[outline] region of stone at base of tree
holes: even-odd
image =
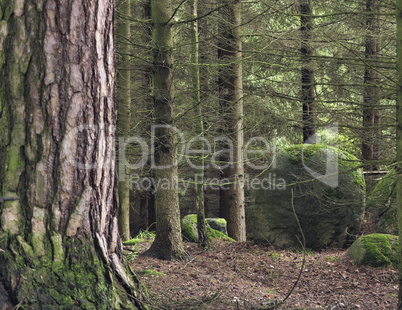
[[[227,223],[225,219],[221,218],[207,218],[205,219],[207,223],[211,228],[220,232],[226,235],[226,236],[228,235],[227,230]]]
[[[399,244],[397,236],[386,234],[371,234],[369,235],[363,236],[356,240],[347,251],[348,255],[354,260],[356,264],[360,266],[379,267],[385,267],[391,265],[396,269],[398,269],[399,259]]]
[[[207,235],[209,240],[218,238],[223,239],[230,241],[234,241],[233,239],[227,236],[226,224],[226,220],[222,218],[206,218],[207,230]],[[183,217],[181,221],[182,234],[185,241],[194,242],[198,242],[197,219],[197,214],[190,214]],[[212,227],[218,228],[216,229]]]
[[[257,180],[253,180],[255,199],[255,203],[246,209],[246,224],[248,237],[256,242],[271,244],[277,247],[287,249],[302,246],[304,235],[306,247],[315,250],[329,248],[341,248],[349,246],[354,240],[360,229],[364,212],[365,188],[365,181],[360,167],[360,161],[354,156],[333,147],[321,144],[306,144],[292,146],[276,154],[269,169],[262,174]]]

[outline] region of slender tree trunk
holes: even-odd
[[[233,149],[233,158],[222,157],[222,161],[227,163],[227,167],[222,170],[222,177],[223,185],[220,192],[221,193],[220,204],[221,214],[227,221],[228,235],[238,241],[246,241],[245,216],[244,179],[244,173],[243,146],[244,142],[243,133],[243,96],[242,73],[242,46],[240,34],[241,14],[241,1],[232,1],[229,5],[221,10],[222,21],[220,27],[220,37],[218,49],[218,56],[221,68],[219,74],[218,84],[219,88],[219,99],[221,118],[224,127],[222,131],[230,139],[230,143],[226,147]]]
[[[396,198],[399,240],[402,240],[402,0],[396,0],[396,17],[397,31],[396,35],[397,43],[397,113],[396,136],[396,156],[397,166],[396,164],[397,178],[396,190],[397,196]],[[398,310],[402,310],[402,264],[399,264],[399,281]],[[399,249],[399,261],[402,262],[402,246]]]
[[[156,213],[156,235],[155,240],[147,254],[163,259],[180,259],[185,258],[185,253],[182,241],[178,192],[177,138],[174,128],[174,104],[173,99],[174,95],[172,71],[173,69],[173,58],[172,53],[173,41],[170,20],[169,20],[172,15],[172,0],[151,0],[151,10],[153,26],[153,52],[154,56],[153,81],[154,113],[156,126],[153,133],[155,140],[154,160],[155,178],[155,184],[165,184],[166,186],[157,188],[155,193]]]
[[[118,108],[117,131],[119,142],[124,144],[130,136],[131,108],[131,78],[130,55],[130,45],[129,41],[131,36],[130,23],[127,18],[131,16],[131,0],[119,0],[118,5],[119,20],[118,21],[118,84]],[[124,175],[119,175],[119,219],[118,217],[120,235],[123,241],[130,239],[130,168],[123,162],[119,162],[119,174],[122,173]],[[127,150],[124,146],[122,149]],[[124,153],[125,157],[128,155]]]
[[[203,247],[208,247],[208,240],[206,231],[205,218],[204,191],[204,170],[205,164],[204,155],[205,157],[204,148],[204,130],[201,101],[200,96],[200,80],[199,57],[199,47],[198,24],[198,20],[195,20],[198,16],[197,9],[198,11],[198,0],[192,0],[192,5],[194,21],[193,20],[191,31],[193,47],[192,56],[191,54],[192,72],[193,96],[194,111],[196,116],[196,131],[197,137],[200,139],[196,149],[200,150],[199,157],[196,161],[196,165],[200,167],[197,172],[198,176],[197,180],[200,182],[196,186],[196,201],[197,219],[198,241],[199,245]]]
[[[139,201],[140,207],[140,220],[141,218],[140,225],[140,230],[147,230],[152,223],[149,222],[149,210],[150,196],[148,191],[142,191],[139,193],[140,203]]]
[[[314,76],[314,69],[312,65],[311,58],[314,50],[311,44],[312,36],[311,32],[313,28],[312,7],[312,0],[300,0],[300,9],[301,15],[300,19],[301,25],[300,29],[301,33],[301,62],[302,60],[301,77],[302,86],[301,93],[301,97],[303,116],[303,143],[315,143],[315,128],[314,103],[315,99],[314,92],[314,85],[315,81]]]
[[[131,124],[135,124],[132,128],[131,132],[132,136],[143,137],[143,132],[149,132],[149,129],[153,123],[153,99],[150,90],[152,86],[152,46],[151,4],[150,0],[139,1],[131,2],[131,9],[134,18],[143,20],[143,23],[136,23],[132,24],[131,32],[136,34],[132,41],[130,65],[132,72],[132,83],[131,87],[132,91],[131,98],[132,107],[131,120]],[[151,224],[155,224],[156,221],[155,215],[154,192],[152,188],[138,188],[138,186],[132,186],[131,191],[131,198],[135,197],[135,202],[132,206],[132,211],[130,215],[132,224],[131,231],[132,235],[136,235],[139,231],[148,229]],[[131,169],[132,178],[153,178],[154,174],[148,160],[140,169]],[[144,154],[142,149],[140,152],[135,152],[136,148],[131,148],[132,154],[134,158],[133,162],[138,162]],[[150,227],[155,231],[155,225]],[[136,214],[140,214],[139,218]]]
[[[26,1],[2,1],[0,27],[0,127],[2,134],[0,138],[0,196],[19,196],[19,201],[7,202],[0,206],[0,308],[43,309],[140,309],[137,283],[123,259],[117,221],[118,205],[117,182],[114,151],[115,147],[114,129],[116,120],[115,87],[114,6],[112,0],[86,1]]]
[[[147,190],[147,193],[144,193],[147,199],[146,205],[142,206],[148,209],[148,224],[146,228],[155,231],[156,216],[155,195],[153,187],[149,190]],[[144,78],[144,87],[146,94],[145,100],[151,111],[153,107],[153,98],[149,94],[149,89],[152,84],[152,65],[146,63],[146,67],[143,74]],[[152,20],[151,7],[151,0],[146,0],[144,4],[144,14],[145,20],[150,21]],[[152,27],[148,26],[146,28],[144,39],[144,45],[152,46]],[[151,166],[145,166],[148,170],[151,177],[154,177],[154,172]],[[149,117],[149,122],[153,123],[152,117]],[[151,113],[148,114],[151,115]]]
[[[363,96],[363,129],[362,154],[362,158],[368,163],[378,159],[378,153],[379,149],[377,145],[379,142],[379,136],[381,132],[379,129],[380,117],[378,108],[379,104],[379,99],[377,83],[378,81],[378,73],[374,67],[373,69],[374,64],[372,60],[378,59],[379,47],[378,36],[379,26],[378,15],[372,15],[378,13],[378,0],[366,0],[366,11],[374,14],[369,14],[366,21],[367,31],[365,46],[365,59],[366,61],[364,77],[364,84],[365,84]],[[366,171],[379,170],[378,164],[372,163],[364,166]]]

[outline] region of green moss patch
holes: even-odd
[[[167,276],[166,274],[150,269],[144,269],[146,270],[138,271],[137,270],[137,275],[143,277],[152,277],[163,276],[163,277]]]
[[[125,290],[116,280],[109,268],[97,254],[92,240],[81,238],[65,238],[55,235],[51,240],[53,250],[48,249],[43,257],[36,255],[31,245],[20,236],[3,233],[0,237],[0,248],[4,250],[0,252],[0,281],[8,291],[13,293],[12,299],[18,303],[18,307],[23,309],[137,309],[137,307],[128,300]]]
[[[133,238],[135,239],[131,239],[123,242],[123,245],[134,245],[140,243],[144,241],[144,239],[138,238]]]
[[[181,221],[181,226],[183,239],[190,242],[197,242],[198,238],[197,227],[197,215],[195,214],[190,214],[185,216],[184,216]]]
[[[310,165],[316,169],[319,173],[326,174],[326,165],[321,165],[321,161],[318,162],[318,166],[314,161],[318,156],[324,152],[326,153],[331,152],[336,155],[338,160],[337,162],[339,171],[344,172],[349,172],[353,175],[355,183],[365,189],[365,182],[363,174],[360,168],[361,162],[358,158],[351,154],[340,150],[334,147],[328,145],[322,144],[313,144],[309,145],[303,144],[298,144],[285,149],[284,152],[289,156],[289,160],[295,165],[299,165],[301,162],[305,161],[306,165]]]
[[[134,238],[123,242],[123,245],[128,245],[126,246],[135,245],[144,242],[148,242],[152,243],[154,241],[155,237],[155,232],[147,230],[141,230],[138,235]]]
[[[190,214],[183,217],[181,222],[182,234],[184,240],[191,242],[198,242],[197,219],[197,214]],[[220,231],[212,228],[211,228],[206,219],[207,231],[207,235],[209,242],[213,239],[224,239],[228,241],[233,242],[234,240],[222,232],[223,231],[226,231],[226,219],[219,219],[213,222],[219,222],[222,230]]]
[[[353,258],[356,264],[360,266],[381,267],[385,267],[391,265],[396,269],[398,268],[399,260],[398,256],[399,250],[399,246],[398,237],[386,234],[369,234],[371,235],[362,236],[354,242],[348,250],[348,255]]]

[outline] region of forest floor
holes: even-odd
[[[240,243],[215,240],[212,244],[210,250],[204,250],[193,243],[184,243],[185,249],[191,258],[187,262],[175,261],[166,261],[155,259],[140,254],[150,246],[150,239],[136,245],[137,254],[129,255],[132,267],[148,290],[150,297],[150,309],[269,309],[277,303],[283,301],[291,291],[290,295],[278,309],[365,309],[369,310],[386,309],[396,309],[398,289],[397,280],[397,271],[391,267],[378,269],[361,267],[356,266],[345,251],[329,250],[318,252],[309,252],[305,255],[299,251],[276,250],[272,247],[251,242]]]

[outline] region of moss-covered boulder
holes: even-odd
[[[396,193],[395,189],[396,181],[396,174],[395,169],[391,169],[380,181],[379,180],[368,197],[367,201],[366,208],[371,214],[372,218],[376,221],[378,225],[377,232],[387,234],[398,235],[397,209],[396,206]]]
[[[209,240],[218,238],[225,239],[230,241],[234,241],[233,239],[227,236],[226,224],[226,220],[222,218],[206,218],[207,230],[207,235]],[[183,239],[190,242],[198,242],[197,219],[197,214],[190,214],[183,217],[181,221],[181,226]],[[218,229],[211,228],[213,227]]]
[[[348,255],[354,260],[356,264],[360,266],[381,267],[385,267],[391,264],[394,268],[398,269],[399,256],[399,244],[397,236],[386,234],[369,234],[371,235],[362,236],[354,242],[348,250]]]
[[[190,242],[197,242],[198,238],[197,223],[197,215],[195,214],[190,214],[185,216],[184,216],[181,221],[181,227],[183,239]]]
[[[227,230],[227,223],[225,219],[221,218],[207,218],[205,219],[207,223],[211,228],[220,232],[227,236],[228,235]]]
[[[364,212],[365,183],[362,171],[358,168],[360,163],[356,157],[329,146],[316,144],[318,145],[296,145],[281,151],[274,159],[270,168],[259,178],[258,182],[254,180],[255,194],[255,204],[246,210],[248,236],[258,242],[266,242],[282,248],[300,247],[303,239],[295,215],[300,223],[305,239],[307,248],[318,249],[329,247],[342,247],[350,245],[353,236],[359,232]]]

